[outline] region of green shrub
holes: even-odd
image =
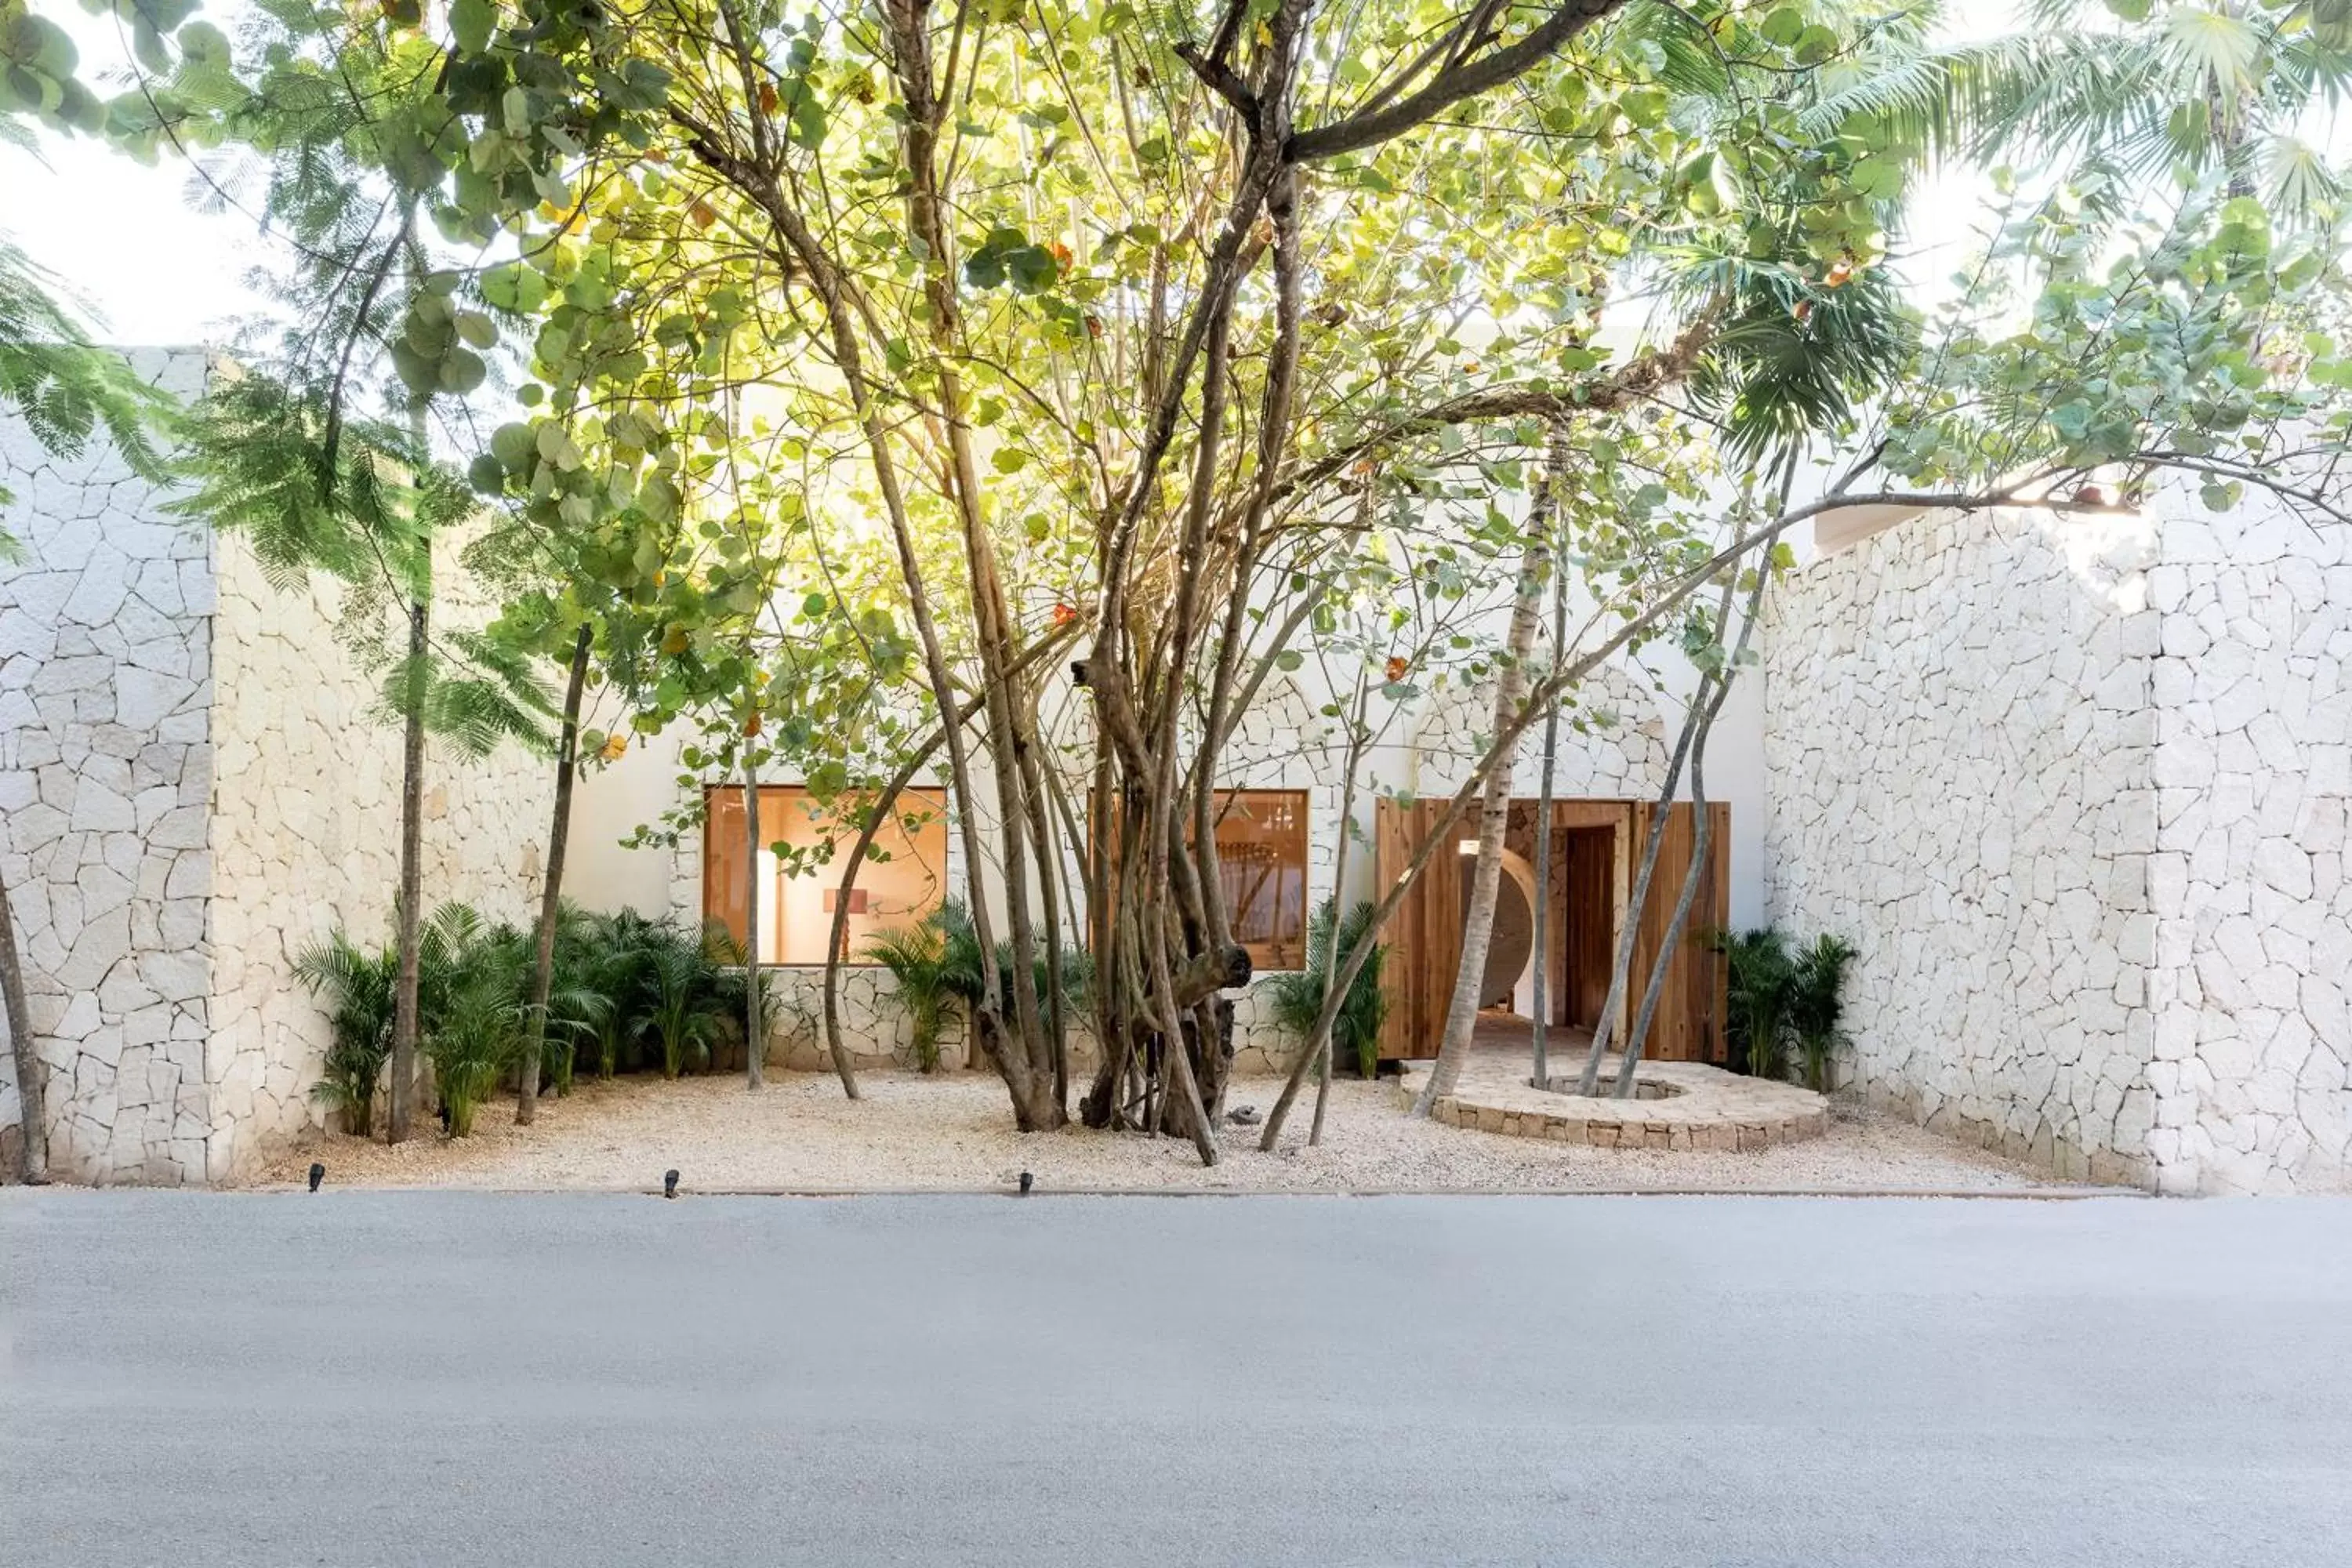
[[[1304,1038],[1310,1034],[1325,1003],[1325,973],[1333,963],[1335,900],[1326,900],[1310,917],[1303,970],[1276,973],[1265,983],[1276,1023]],[[1376,944],[1352,983],[1333,1021],[1332,1047],[1335,1061],[1352,1062],[1359,1076],[1369,1080],[1376,1075],[1380,1036],[1387,1016],[1388,999],[1381,984],[1387,944]],[[1338,923],[1337,951],[1341,958],[1372,928],[1377,907],[1369,900],[1358,901]]]
[[[1857,950],[1835,934],[1822,933],[1799,953],[1793,968],[1786,1006],[1787,1018],[1797,1045],[1807,1086],[1822,1093],[1829,1090],[1831,1060],[1836,1045],[1843,1004],[1841,994],[1844,974]]]
[[[1776,930],[1765,928],[1739,933],[1717,932],[1711,941],[1728,962],[1727,1035],[1735,1068],[1750,1075],[1780,1080],[1788,1077],[1786,1014],[1795,968],[1783,935]]]
[[[1727,1035],[1734,1067],[1751,1075],[1783,1080],[1790,1076],[1790,1046],[1793,1041],[1801,1058],[1808,1087],[1826,1090],[1830,1058],[1836,1043],[1843,975],[1856,951],[1841,938],[1823,932],[1809,946],[1792,952],[1783,932],[1766,928],[1739,933],[1715,932],[1707,939],[1728,961]]]
[[[707,1059],[716,1034],[717,1009],[713,1005],[719,971],[701,942],[676,931],[672,940],[658,942],[645,949],[646,974],[650,983],[650,1007],[639,1021],[638,1033],[658,1044],[661,1070],[666,1078],[677,1078],[696,1058]]]
[[[397,974],[397,952],[388,950],[372,954],[359,948],[339,931],[300,952],[292,972],[313,995],[321,996],[329,1004],[331,1037],[320,1083],[312,1090],[314,1097],[335,1108],[348,1134],[371,1136],[373,1100],[391,1051]]]
[[[945,938],[934,921],[884,931],[870,939],[864,954],[889,971],[896,981],[895,997],[908,1016],[912,1046],[919,1069],[929,1074],[939,1067],[939,1044],[948,1007],[955,996],[947,984]]]
[[[600,916],[566,904],[559,913],[542,1038],[542,1065],[552,1093],[570,1091],[577,1052],[585,1043],[602,1077],[658,1064],[671,1077],[695,1060],[708,1064],[725,1028],[742,1018],[744,980],[721,965],[740,961],[740,952],[674,921],[648,920],[631,912]],[[530,1022],[529,996],[536,957],[535,929],[488,921],[468,905],[453,901],[438,906],[419,929],[418,1048],[431,1064],[452,1136],[468,1135],[478,1107],[519,1065]],[[389,1057],[398,964],[394,943],[370,952],[337,931],[298,958],[294,973],[330,1005],[333,1034],[317,1097],[338,1109],[350,1131],[368,1132],[371,1100]],[[782,1001],[772,986],[762,995],[772,1022]]]
[[[477,1110],[496,1089],[500,1077],[516,1059],[522,1045],[525,1011],[511,976],[503,963],[486,961],[482,969],[452,981],[432,1030],[425,1037],[424,1048],[435,1069],[435,1080],[452,1138],[470,1136]]]
[[[983,974],[977,932],[966,906],[950,899],[927,921],[941,937],[941,983],[948,994],[964,1002],[968,1010],[979,1003],[983,994]],[[1060,992],[1066,1017],[1080,1014],[1088,1004],[1093,982],[1092,955],[1084,950],[1066,944],[1061,950]],[[1003,940],[994,944],[1000,990],[1010,1006],[1013,972],[1011,942]],[[1033,980],[1041,1005],[1047,1005],[1053,988],[1042,943],[1033,966]]]

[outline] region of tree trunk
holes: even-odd
[[[746,737],[742,766],[745,794],[745,824],[750,844],[744,965],[747,1089],[756,1091],[763,1087],[763,1058],[767,1042],[761,1002],[761,983],[759,947],[762,852],[759,811],[759,782],[756,760],[757,737]]]
[[[398,965],[390,1065],[391,1082],[387,1140],[395,1144],[407,1140],[413,1130],[416,1093],[422,884],[421,843],[425,758],[425,691],[428,652],[429,601],[422,592],[412,598],[404,735],[400,888],[396,913]]]
[[[576,769],[578,724],[593,641],[592,628],[584,623],[578,633],[570,667],[559,739],[554,796],[535,951],[529,1024],[522,1063],[516,1121],[519,1125],[530,1125],[535,1119],[565,857],[567,847],[571,800]]]
[[[1476,860],[1463,939],[1462,954],[1437,1059],[1410,1113],[1426,1118],[1437,1100],[1452,1093],[1475,1030],[1502,871],[1502,853],[1507,826],[1513,768],[1511,753],[1506,752],[1487,772],[1482,805]],[[1528,543],[1510,625],[1506,660],[1496,679],[1495,733],[1505,734],[1517,715],[1527,683],[1527,663],[1532,649],[1549,555],[1547,520]]]
[[[1370,686],[1364,674],[1360,670],[1353,701],[1349,713],[1349,739],[1346,754],[1339,816],[1340,835],[1335,849],[1331,936],[1327,947],[1323,973],[1323,994],[1328,998],[1339,966],[1339,934],[1348,910],[1344,897],[1349,850],[1352,843],[1352,812],[1356,791],[1356,775],[1365,741],[1363,711]],[[1317,1091],[1307,1145],[1319,1147],[1332,1068],[1333,1038],[1330,1026],[1312,1030],[1307,1048],[1316,1053]]]
[[[20,1178],[26,1185],[44,1185],[47,1180],[47,1131],[46,1120],[46,1068],[36,1048],[19,951],[5,879],[0,880],[0,1004],[11,1038],[21,1113]]]
[[[1612,961],[1611,982],[1576,1091],[1581,1097],[1597,1094],[1601,1064],[1614,1036],[1613,1025],[1628,987],[1640,921],[1646,903],[1675,796],[1698,724],[1701,711],[1696,701],[1683,726],[1657,800],[1651,826],[1621,927]]]
[[[1627,1099],[1633,1094],[1636,1070],[1667,974],[1706,870],[1710,832],[1704,781],[1704,758],[1706,742],[1748,647],[1772,567],[1769,555],[1759,563],[1737,646],[1719,671],[1711,677],[1711,691],[1704,682],[1700,695],[1706,702],[1693,741],[1690,761],[1693,809],[1696,815],[1690,860],[1673,915],[1648,979],[1638,1016],[1626,1042],[1614,1088],[1615,1098]]]
[[[1549,954],[1551,850],[1554,837],[1553,801],[1560,699],[1556,694],[1547,705],[1537,816],[1537,845],[1533,873],[1537,894],[1532,913],[1532,940],[1535,957],[1531,1003],[1531,1086],[1540,1089],[1549,1088],[1547,1034],[1549,1024]],[[1565,556],[1559,556],[1553,578],[1552,659],[1560,659],[1566,635],[1566,588]]]

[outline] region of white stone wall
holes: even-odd
[[[165,497],[133,477],[102,440],[70,460],[47,456],[16,419],[0,417],[0,483],[16,493],[5,524],[28,552],[25,562],[0,565],[0,875],[9,887],[46,1086],[51,1172],[60,1181],[184,1183],[205,1178],[209,1125],[205,1088],[210,973],[205,929],[209,877],[207,805],[215,769],[206,716],[214,689],[210,639],[213,582],[208,535],[164,515]],[[22,1114],[5,1023],[0,1021],[0,1165],[13,1171]],[[140,372],[182,397],[202,385],[200,354],[140,355]]]
[[[2148,873],[2157,917],[2155,1060],[2148,1071],[2159,1100],[2150,1149],[2169,1187],[2231,1191],[2342,1190],[2352,1184],[2352,1033],[2346,1003],[2352,982],[2352,885],[2345,878],[2347,799],[2352,799],[2352,552],[2343,528],[2316,529],[2254,500],[2236,513],[2212,518],[2189,501],[2168,510],[2149,587],[2163,621],[2161,656],[2154,660],[2158,839]]]
[[[2352,563],[2343,529],[2316,529],[2260,502],[2213,517],[2190,496],[2163,492],[2144,520],[1998,516],[1906,521],[1795,575],[1776,596],[1767,626],[1768,871],[1772,918],[1800,938],[1835,930],[1862,949],[1848,992],[1853,1071],[1868,1093],[1933,1125],[2034,1158],[2057,1172],[2131,1180],[2172,1192],[2339,1190],[2352,1184],[2352,1045],[2345,978],[2352,970],[2352,894],[2344,879],[2347,802],[2352,784]]]
[[[400,863],[402,727],[381,710],[383,672],[363,664],[338,634],[342,592],[329,581],[289,592],[272,586],[240,540],[218,542],[219,604],[213,636],[218,693],[213,721],[219,780],[214,801],[211,941],[214,967],[210,1177],[234,1180],[325,1114],[310,1096],[331,1035],[324,1008],[292,979],[291,965],[301,951],[339,927],[366,947],[391,941]],[[517,745],[474,762],[428,743],[423,840],[425,910],[452,900],[475,905],[487,918],[521,922],[535,918],[553,783],[548,762]],[[436,616],[440,627],[482,625],[489,614],[457,570],[456,542],[436,552]]]
[[[236,1178],[320,1114],[309,1095],[329,1037],[323,1011],[290,980],[291,956],[340,924],[363,942],[386,939],[398,877],[399,730],[374,713],[379,683],[336,638],[334,589],[282,594],[265,582],[244,544],[164,514],[167,497],[131,479],[102,443],[72,462],[47,458],[15,421],[0,421],[0,467],[17,499],[7,518],[30,559],[0,570],[0,873],[9,886],[47,1083],[50,1167],[60,1181],[184,1184]],[[513,747],[482,765],[431,755],[425,875],[427,902],[463,898],[496,918],[525,918],[536,899],[551,780],[543,763]],[[203,354],[181,351],[137,357],[140,368],[179,398],[202,391]],[[444,624],[481,625],[488,608],[469,596],[451,549],[442,572]],[[0,1048],[0,1149],[10,1169],[22,1113],[8,1053]]]
[[[1799,941],[1835,931],[1860,950],[1846,988],[1849,1079],[1928,1126],[2032,1159],[2061,1173],[2146,1182],[2156,1174],[2148,1138],[2157,1120],[2148,973],[2156,944],[2147,872],[2157,841],[2150,687],[2159,626],[2146,600],[2153,531],[2144,523],[2005,513],[1913,519],[1793,574],[1773,592],[1764,629],[1769,918]]]

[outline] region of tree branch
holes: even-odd
[[[1378,144],[1403,133],[1462,100],[1489,90],[1529,71],[1565,45],[1578,31],[1618,10],[1626,0],[1564,0],[1549,16],[1517,43],[1441,70],[1426,86],[1384,107],[1294,135],[1285,152],[1287,162],[1299,163],[1329,158]]]

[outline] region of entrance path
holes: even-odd
[[[680,1564],[1573,1563],[1902,1568],[2017,1563],[2089,1568],[2340,1568],[2352,1538],[2352,1203],[2326,1200],[2057,1202],[1738,1198],[757,1199],[401,1193],[202,1194],[0,1190],[0,1548],[8,1568]]]

